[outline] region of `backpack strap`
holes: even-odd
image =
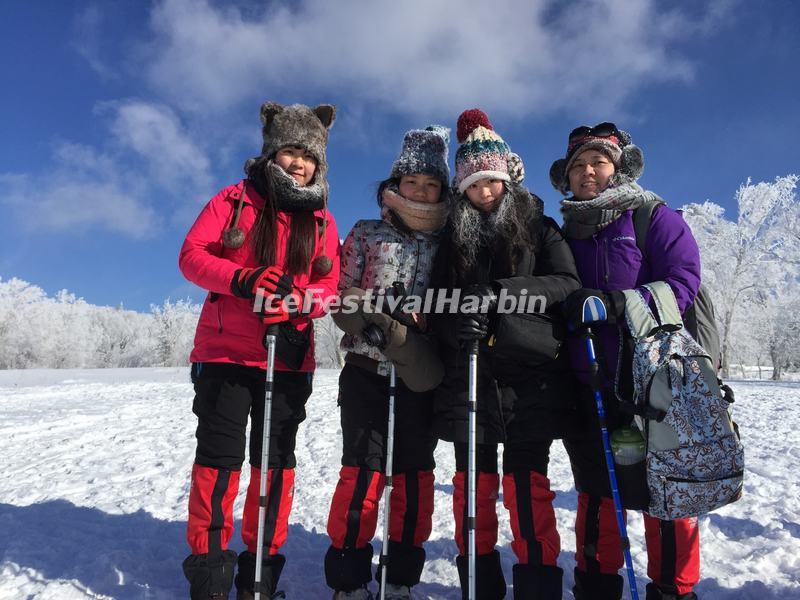
[[[646,258],[646,252],[645,250],[647,237],[652,220],[653,213],[659,204],[664,204],[664,200],[651,200],[645,202],[639,207],[633,210],[633,222],[636,241],[637,246],[640,251],[642,256]]]
[[[673,291],[669,284],[663,281],[655,281],[642,286],[651,293],[655,302],[661,326],[673,330],[679,329],[683,327],[680,311]]]
[[[625,312],[629,330],[636,339],[640,339],[652,336],[660,329],[660,325],[645,301],[642,295],[638,290],[633,289],[631,290],[622,290],[625,297]]]

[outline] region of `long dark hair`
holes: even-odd
[[[520,184],[506,184],[507,193],[503,200],[506,209],[512,211],[492,235],[482,236],[483,232],[468,239],[460,239],[456,227],[455,219],[459,211],[473,211],[464,192],[455,199],[456,205],[450,215],[449,232],[450,272],[449,278],[451,285],[467,282],[474,283],[473,279],[485,277],[488,273],[480,273],[482,265],[478,264],[481,254],[489,258],[490,270],[500,277],[516,275],[518,266],[526,251],[536,254],[538,250],[538,233],[541,226],[543,202]],[[472,213],[468,216],[478,219],[481,213]]]
[[[258,215],[251,231],[251,239],[256,257],[260,264],[267,266],[275,264],[276,258],[277,215],[276,196],[272,177],[266,159],[260,159],[247,170],[249,178],[264,199],[264,208]],[[297,275],[309,272],[311,263],[314,257],[317,237],[317,223],[313,211],[285,212],[286,216],[289,220],[289,228],[290,232],[283,266],[289,274]]]
[[[385,179],[378,184],[376,195],[377,204],[380,208],[382,205],[382,199],[384,191],[390,186],[395,188],[399,188],[400,178],[398,177],[392,177]]]

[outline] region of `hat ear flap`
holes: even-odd
[[[566,187],[566,176],[565,169],[567,161],[564,158],[554,161],[549,172],[550,181],[554,188],[566,194],[567,185]]]
[[[634,180],[638,179],[641,175],[643,171],[644,165],[643,153],[634,143],[624,146],[620,160],[620,170],[626,174]]]
[[[336,110],[334,105],[326,104],[322,104],[313,109],[312,110],[326,128],[326,129],[330,129],[335,119]]]
[[[275,116],[283,111],[284,107],[278,103],[270,102],[266,102],[262,104],[260,112],[260,117],[263,127],[263,132],[268,133]]]
[[[511,182],[514,184],[520,184],[524,180],[525,174],[524,164],[520,156],[513,152],[509,154],[507,164],[508,162],[508,170]]]

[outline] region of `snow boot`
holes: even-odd
[[[573,593],[575,600],[621,600],[623,589],[623,577],[617,574],[589,573],[580,570],[576,568],[574,571],[575,584],[573,588]]]
[[[513,591],[515,600],[560,600],[562,596],[562,586],[563,570],[557,566],[515,564],[513,568]]]
[[[373,548],[370,543],[362,548],[352,548],[340,549],[330,545],[324,560],[324,567],[327,586],[335,590],[357,590],[366,587],[372,578],[372,564]]]
[[[386,583],[385,600],[411,600],[410,586]],[[377,597],[380,598],[380,587]]]
[[[646,587],[646,600],[698,600],[697,596],[694,592],[690,592],[682,594],[672,591],[664,591],[655,584],[653,583],[648,583]]]
[[[476,579],[475,583],[476,591],[476,597],[482,600],[502,600],[506,594],[506,585],[500,561],[500,556],[498,550],[493,550],[490,554],[476,555]],[[455,558],[462,591],[462,600],[467,600],[468,594],[468,585],[469,567],[466,555],[460,555]]]
[[[336,591],[333,596],[333,600],[374,600],[374,598],[370,591],[365,586],[357,589],[349,591]]]
[[[217,559],[209,560],[209,554],[191,554],[183,561],[183,571],[190,584],[190,596],[191,600],[227,599],[233,583],[233,573],[236,560],[236,553],[231,550],[223,550]]]
[[[238,572],[235,578],[235,582],[237,590],[237,600],[251,600],[254,596],[256,556],[253,552],[245,551],[238,556]],[[281,592],[276,592],[277,583],[285,563],[285,557],[279,553],[262,557],[261,588],[261,593],[268,598],[280,598]]]
[[[420,582],[420,577],[424,566],[426,555],[423,548],[390,540],[388,547],[388,559],[386,563],[387,572],[386,577],[387,581],[399,586],[412,587]],[[379,564],[375,574],[375,580],[380,583],[384,566]]]
[[[575,600],[621,600],[623,589],[623,577],[617,574],[587,573],[576,568],[574,572],[575,584],[573,588],[573,593]]]

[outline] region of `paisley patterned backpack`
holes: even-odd
[[[647,512],[657,518],[668,520],[702,515],[741,498],[744,469],[744,453],[737,429],[729,414],[729,402],[721,390],[709,354],[684,330],[675,296],[667,282],[655,282],[645,286],[653,296],[660,322],[653,313],[638,290],[626,290],[626,318],[635,342],[633,365],[634,396],[636,421],[643,433],[647,445],[646,468],[650,500]]]

